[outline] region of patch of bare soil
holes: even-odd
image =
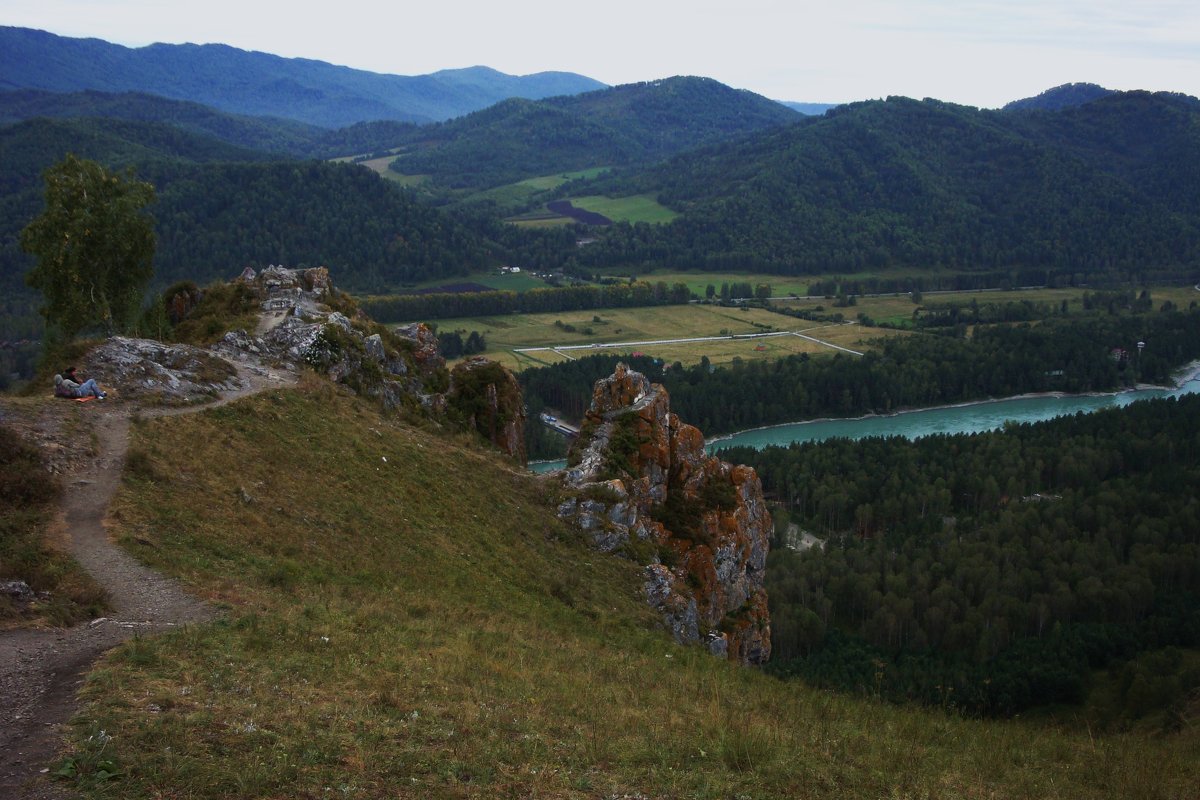
[[[102,653],[134,635],[145,635],[211,619],[214,610],[170,579],[142,565],[111,541],[105,524],[108,507],[118,488],[127,449],[131,414],[158,416],[202,411],[263,390],[294,382],[294,377],[254,364],[236,364],[243,386],[225,394],[205,406],[147,410],[122,402],[95,401],[82,405],[80,415],[96,442],[93,448],[72,447],[70,443],[55,442],[54,416],[61,421],[67,414],[25,414],[35,422],[25,428],[51,449],[51,464],[64,471],[65,483],[61,506],[61,522],[70,554],[111,594],[113,614],[69,629],[8,631],[0,634],[0,798],[66,798],[70,794],[47,775],[61,748],[66,724],[76,709],[76,694],[85,673]]]

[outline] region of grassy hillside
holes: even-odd
[[[643,607],[635,564],[592,552],[553,519],[554,492],[492,456],[396,421],[313,380],[295,391],[280,391],[202,414],[139,423],[113,518],[115,534],[139,555],[227,607],[225,620],[158,638],[133,640],[110,654],[88,680],[67,769],[88,797],[527,797],[560,798],[629,797],[1061,797],[1185,798],[1200,781],[1200,740],[1194,730],[1172,738],[1096,737],[1013,722],[987,724],[790,686],[669,643]]]

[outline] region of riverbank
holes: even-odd
[[[859,438],[867,436],[905,436],[916,438],[927,435],[984,431],[1000,428],[1007,421],[1035,422],[1081,411],[1092,412],[1114,405],[1122,405],[1141,399],[1177,392],[1194,383],[1190,391],[1200,392],[1200,359],[1186,365],[1175,372],[1173,386],[1145,385],[1109,392],[1076,393],[1056,392],[1027,393],[1003,398],[987,398],[959,403],[903,409],[887,413],[877,413],[845,418],[829,417],[750,428],[706,439],[706,447],[710,453],[732,446],[762,447],[838,437]],[[544,460],[529,463],[528,468],[538,474],[565,467],[564,460]],[[1104,403],[1104,399],[1113,399],[1112,405]]]
[[[957,403],[916,407],[908,407],[885,413],[874,412],[856,417],[824,417],[755,427],[716,436],[706,440],[706,448],[745,435],[797,426],[830,423],[851,423],[895,418],[910,414],[945,411],[1024,400],[1082,398],[1116,397],[1135,392],[1163,391],[1168,392],[1179,390],[1187,383],[1200,379],[1200,359],[1187,365],[1174,373],[1174,385],[1139,384],[1129,388],[1106,392],[1071,393],[1067,392],[1035,392],[1000,398],[991,397]]]

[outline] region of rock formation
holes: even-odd
[[[353,314],[352,304],[339,302],[327,269],[290,270],[272,265],[258,274],[249,268],[237,279],[257,291],[263,312],[277,315],[277,322],[257,337],[241,331],[228,333],[217,349],[233,358],[246,355],[297,368],[302,363],[362,395],[379,398],[387,409],[417,405],[438,416],[453,410],[462,422],[478,432],[507,455],[524,464],[524,410],[518,385],[512,374],[502,366],[481,358],[467,360],[448,375],[435,333],[425,324],[415,323],[389,330],[357,314],[354,319],[330,307],[331,302]]]
[[[88,354],[81,365],[81,374],[93,378],[115,398],[137,399],[163,405],[187,405],[211,401],[217,395],[243,388],[244,383],[231,364],[202,348],[181,344],[166,344],[152,340],[112,337]]]
[[[711,652],[745,664],[763,664],[770,655],[769,615],[763,581],[772,522],[754,469],[731,465],[705,453],[703,434],[671,413],[666,389],[620,363],[613,375],[596,383],[590,409],[568,462],[563,481],[575,496],[561,504],[557,512],[589,533],[599,550],[621,551],[646,562],[646,600],[661,612],[675,639],[682,643],[704,642]]]
[[[525,411],[520,386],[511,372],[498,363],[477,356],[466,359],[455,366],[450,375],[449,408],[461,415],[466,424],[477,431],[503,452],[521,464],[526,462],[525,437]]]

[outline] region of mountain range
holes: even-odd
[[[346,287],[381,292],[409,283],[504,262],[543,267],[702,267],[797,274],[909,268],[1042,269],[1089,275],[1135,272],[1193,276],[1200,262],[1200,101],[1177,93],[1111,92],[1095,85],[1068,84],[998,111],[902,98],[846,104],[812,117],[703,77],[677,77],[538,99],[508,98],[450,121],[421,125],[392,119],[360,122],[335,130],[290,118],[247,115],[138,91],[16,89],[0,93],[0,281],[15,288],[29,261],[17,247],[17,233],[39,208],[40,172],[70,151],[117,168],[132,167],[159,187],[159,280],[189,277],[202,282],[250,263],[331,264]],[[581,250],[572,229],[529,230],[501,224],[498,217],[548,200],[600,195],[645,196],[675,212],[674,222],[622,224],[587,232],[593,243]],[[303,162],[354,154],[394,157],[393,170],[427,180],[425,196],[440,200],[485,199],[447,214],[359,166]],[[0,39],[105,53],[126,64],[135,50],[7,27]],[[388,77],[239,51],[239,58],[362,79]],[[533,177],[542,188],[501,204],[485,197]],[[454,72],[459,81],[488,83],[488,71]],[[162,77],[161,62],[139,80],[147,85]],[[162,53],[233,51],[163,47]],[[11,48],[0,52],[0,65],[19,61]],[[102,60],[96,75],[114,74]],[[0,72],[11,87],[15,72]]]
[[[420,122],[443,120],[483,108],[510,97],[540,98],[604,88],[604,83],[568,72],[546,72],[516,77],[480,66],[416,76],[384,75],[308,59],[292,59],[215,44],[156,44],[133,49],[95,39],[74,39],[26,28],[0,27],[0,89],[37,89],[56,92],[95,90],[110,92],[143,92],[181,100],[190,100],[237,114],[281,117],[333,129],[364,121],[386,119]]]

